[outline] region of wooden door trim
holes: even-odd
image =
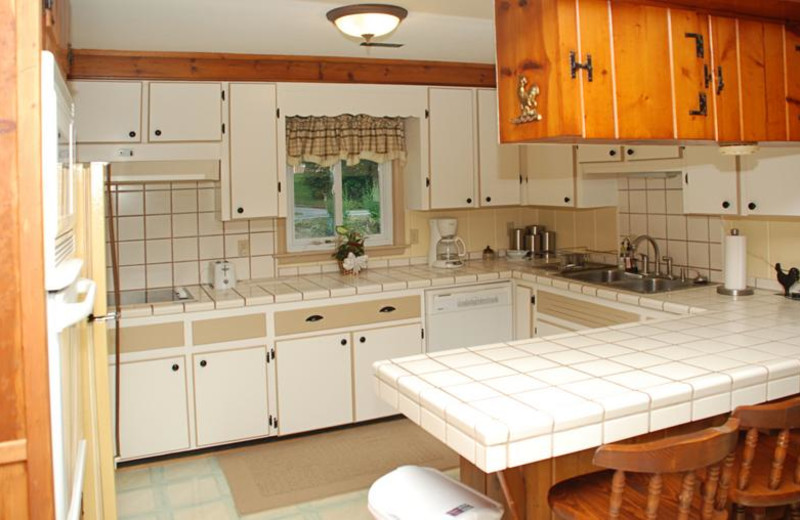
[[[125,51],[86,49],[74,49],[71,54],[70,79],[103,79],[247,81],[290,82],[314,82],[433,85],[476,87],[495,87],[495,68],[493,64],[408,60],[398,60],[304,56],[182,52]]]

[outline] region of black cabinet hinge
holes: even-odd
[[[536,296],[531,296],[531,299],[530,300],[532,305],[535,305],[536,303]]]
[[[425,118],[428,119],[430,115],[430,113],[429,109],[426,109],[425,112]]]
[[[269,415],[268,418],[268,422],[271,427],[274,425],[274,420],[272,415]]]
[[[430,187],[430,178],[428,177],[426,177],[425,182],[426,187]]]
[[[271,360],[274,360],[275,358],[275,350],[273,347],[270,351]]]
[[[421,338],[424,339],[425,339],[425,335],[424,328],[421,328]]]
[[[280,108],[277,108],[276,111],[276,118],[280,118]]]
[[[226,125],[224,122],[221,127],[222,133],[223,134],[227,133],[226,132]]]
[[[225,96],[226,98],[225,92],[223,89],[221,92],[221,98],[224,102],[225,100]]]
[[[282,183],[280,182],[278,182],[278,188],[277,186],[278,193],[281,193],[282,189]]]

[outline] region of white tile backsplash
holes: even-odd
[[[114,208],[121,213],[115,216],[120,266],[120,285],[122,290],[126,290],[210,283],[213,262],[224,259],[233,259],[238,279],[275,277],[275,228],[274,219],[243,220],[224,224],[217,218],[214,183],[183,183],[117,186],[113,194]],[[239,244],[242,240],[246,242],[248,254],[239,255]]]

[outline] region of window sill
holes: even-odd
[[[294,252],[280,253],[274,255],[274,258],[279,259],[281,266],[305,263],[329,261],[333,261],[332,252],[333,254],[333,248],[327,251]],[[399,245],[392,245],[368,247],[365,253],[371,257],[378,257],[402,255],[411,245],[409,244],[401,244]]]

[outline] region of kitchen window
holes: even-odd
[[[287,249],[292,252],[331,250],[335,242],[335,226],[341,225],[360,231],[367,237],[366,247],[392,244],[392,161],[378,163],[362,158],[357,164],[350,166],[343,159],[332,166],[324,166],[311,162],[303,162],[296,166],[288,166],[288,190]]]

